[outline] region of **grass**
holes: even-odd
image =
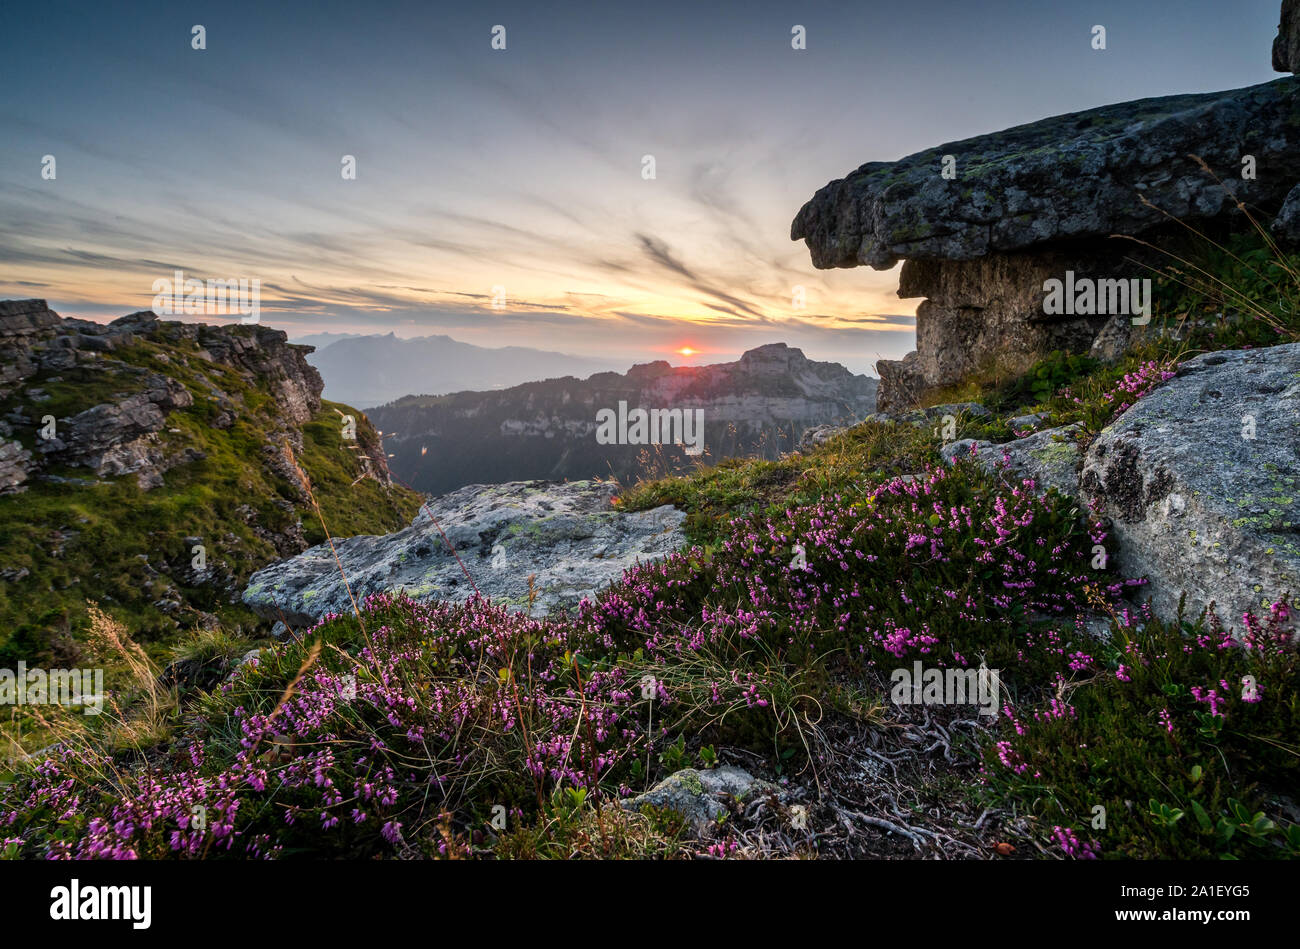
[[[278,452],[275,398],[263,383],[251,383],[232,368],[198,359],[188,344],[139,340],[110,355],[122,364],[99,370],[40,371],[27,385],[48,392],[50,399],[32,402],[19,393],[0,404],[0,413],[21,410],[35,420],[48,413],[61,420],[102,402],[138,391],[149,372],[161,372],[185,384],[195,404],[170,412],[160,436],[165,451],[198,450],[204,457],[167,470],[163,486],[144,491],[132,476],[99,480],[86,468],[69,468],[60,473],[96,482],[75,487],[34,479],[23,493],[0,498],[0,566],[14,577],[0,585],[0,667],[12,667],[19,659],[51,669],[87,663],[86,638],[91,629],[88,600],[113,613],[156,664],[171,663],[173,647],[189,633],[214,623],[242,642],[263,634],[266,623],[242,606],[237,597],[251,572],[295,550],[276,547],[275,536],[299,548],[325,539],[311,504],[291,478],[266,463],[268,449]],[[378,451],[379,438],[363,414],[327,401],[304,427],[300,462],[313,481],[316,501],[337,534],[384,533],[406,526],[418,508],[418,494],[365,477],[359,453]],[[21,712],[9,722],[10,738],[29,745],[47,740],[41,724]],[[211,423],[220,410],[213,387],[238,408],[233,425],[222,430]],[[339,415],[346,412],[357,419],[357,442],[342,440]],[[131,672],[112,662],[105,672],[112,687],[128,680]],[[202,544],[208,573],[203,579],[193,571],[194,543]],[[15,435],[33,448],[36,429],[19,427]]]
[[[756,512],[775,512],[787,506],[811,503],[822,496],[853,489],[899,475],[916,472],[938,462],[939,442],[928,428],[867,422],[829,439],[812,454],[792,454],[777,461],[728,460],[699,469],[690,475],[642,481],[620,495],[619,508],[630,511],[647,509],[670,503],[687,512],[684,528],[690,541],[704,544],[715,540],[733,517]]]

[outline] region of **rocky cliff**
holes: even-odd
[[[853,374],[838,364],[810,361],[797,349],[774,343],[746,352],[736,363],[674,368],[664,361],[635,366],[627,374],[600,373],[583,380],[569,377],[522,385],[497,392],[467,392],[441,397],[409,397],[369,411],[370,418],[383,433],[394,476],[419,490],[437,494],[469,484],[534,479],[557,480],[615,476],[626,479],[658,471],[682,470],[697,460],[680,445],[648,443],[630,436],[626,443],[607,444],[598,439],[598,415],[604,410],[616,414],[620,408],[701,413],[704,458],[758,456],[773,458],[793,448],[805,430],[823,423],[857,421],[875,409],[876,379]]]
[[[11,406],[0,425],[0,433],[7,437],[24,430],[34,439],[34,451],[23,452],[23,460],[10,465],[0,483],[18,491],[22,482],[61,467],[84,468],[100,478],[134,474],[143,490],[160,485],[162,473],[178,464],[201,459],[202,452],[165,438],[169,413],[195,405],[195,395],[178,379],[140,364],[129,355],[137,345],[176,347],[184,353],[175,364],[165,350],[151,354],[155,363],[193,371],[204,361],[233,371],[243,380],[265,385],[273,399],[265,405],[276,432],[301,450],[300,426],[321,410],[322,382],[319,373],[305,361],[309,348],[289,345],[285,333],[257,326],[243,327],[160,321],[150,310],[126,315],[107,325],[60,317],[41,300],[0,301],[0,398],[31,407]],[[240,407],[213,379],[206,379],[205,392],[216,409],[211,425],[221,430],[233,424]],[[113,397],[58,418],[48,410],[64,404],[51,390],[65,388],[71,398],[83,392],[112,391]]]
[[[58,629],[71,629],[88,598],[126,610],[146,638],[237,610],[243,582],[251,571],[275,558],[299,552],[320,538],[322,529],[297,467],[304,469],[333,530],[341,534],[393,529],[410,520],[416,498],[391,483],[378,435],[359,412],[321,401],[321,376],[305,361],[309,348],[287,344],[285,333],[254,325],[215,326],[159,320],[151,311],[130,314],[108,324],[59,317],[43,300],[0,301],[0,575],[7,581],[0,592],[0,649],[21,649],[23,659],[40,655]],[[356,439],[345,437],[340,414],[354,415]]]
[[[820,189],[795,216],[790,237],[806,241],[814,265],[821,268],[867,266],[884,270],[903,260],[899,296],[925,298],[917,310],[917,351],[901,361],[879,363],[882,408],[908,404],[926,387],[951,384],[981,369],[1020,370],[1052,349],[1112,356],[1125,344],[1135,313],[1096,306],[1067,313],[1048,313],[1045,282],[1072,274],[1091,280],[1125,280],[1152,275],[1140,265],[1144,252],[1132,242],[1111,239],[1111,234],[1158,238],[1177,219],[1200,227],[1232,226],[1238,200],[1271,215],[1281,209],[1300,179],[1300,80],[1289,78],[1230,92],[1145,99],[1066,115],[925,150],[895,162],[871,162]]]

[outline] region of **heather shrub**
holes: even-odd
[[[485,827],[495,806],[518,812],[526,825],[545,819],[555,789],[571,788],[611,802],[647,783],[654,754],[688,733],[694,743],[719,737],[777,755],[808,746],[815,695],[832,678],[918,656],[966,666],[978,652],[1006,656],[1034,615],[1072,615],[1090,579],[1082,552],[1092,541],[1064,500],[1024,488],[998,494],[990,477],[970,463],[862,490],[856,500],[837,498],[735,521],[716,550],[698,548],[637,569],[570,620],[537,621],[477,599],[463,605],[419,604],[397,595],[372,596],[354,617],[332,617],[294,642],[241,667],[198,703],[167,754],[105,757],[89,742],[67,746],[5,789],[0,807],[11,855],[102,857],[189,855],[281,856],[308,850],[354,856],[380,852],[440,855],[448,844],[439,827],[450,812],[461,829]]]
[[[563,622],[540,622],[477,599],[463,605],[419,604],[399,596],[376,596],[355,617],[332,617],[294,643],[247,664],[197,704],[190,728],[164,757],[105,758],[90,740],[69,745],[6,787],[0,809],[8,855],[130,858],[181,855],[283,856],[307,850],[355,857],[379,851],[445,855],[444,814],[455,813],[460,826],[486,826],[494,806],[544,816],[547,797],[557,788],[604,790],[611,800],[632,790],[621,781],[647,740],[647,708],[637,676],[647,663],[640,652],[624,656],[580,651],[590,641]],[[713,718],[734,710],[765,710],[756,674],[721,670],[706,688],[692,680],[685,662],[659,691],[657,728],[684,727],[697,715],[694,696]]]
[[[1060,855],[1078,857],[1186,858],[1300,856],[1300,826],[1282,819],[1300,775],[1300,756],[1292,738],[1300,728],[1300,662],[1288,623],[1289,606],[1280,601],[1263,620],[1247,613],[1235,637],[1213,611],[1193,622],[1166,623],[1140,612],[1124,611],[1113,617],[1109,641],[1067,645],[1062,651],[1070,659],[1052,687],[1003,704],[1004,737],[985,750],[988,800],[1014,801],[1054,831],[1049,841]]]
[[[1110,597],[1120,594],[1126,582],[1090,566],[1092,546],[1105,540],[1099,528],[1085,529],[1072,502],[1057,495],[1040,496],[1029,483],[1012,488],[995,488],[993,478],[969,460],[930,471],[918,479],[897,478],[876,486],[771,513],[752,514],[733,520],[728,536],[715,547],[696,548],[643,568],[584,610],[584,622],[616,640],[631,638],[661,652],[662,638],[690,626],[692,642],[717,644],[719,657],[732,661],[739,651],[758,651],[772,660],[808,670],[826,664],[909,661],[922,656],[963,665],[980,654],[992,660],[1014,658],[1020,634],[1038,618],[1072,616],[1086,604],[1086,588],[1097,585]]]

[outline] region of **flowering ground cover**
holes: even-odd
[[[807,454],[776,462],[727,463],[692,476],[639,485],[618,500],[624,509],[674,501],[690,511],[693,547],[630,572],[572,615],[538,620],[477,598],[461,605],[416,603],[397,592],[372,597],[234,668],[217,633],[198,648],[211,675],[165,688],[120,621],[92,609],[99,640],[138,660],[135,688],[119,690],[102,720],[49,723],[60,741],[14,767],[0,790],[0,848],[6,858],[579,857],[756,857],[774,853],[1078,858],[1300,856],[1296,806],[1297,660],[1285,599],[1266,616],[1153,618],[1130,603],[1143,582],[1097,566],[1093,552],[1107,531],[1071,500],[1026,481],[1011,487],[968,458],[944,467],[929,431],[867,422]],[[672,810],[622,806],[654,782],[694,762],[706,766],[738,761],[780,790],[731,814],[699,840]],[[968,710],[901,708],[890,701],[891,672],[919,661],[938,668],[1000,670],[999,715],[981,720]],[[1103,423],[1167,378],[1173,362],[1145,359],[1058,399],[1066,407],[1081,397]],[[792,801],[804,801],[812,825],[791,833]],[[869,787],[891,788],[868,813]],[[760,845],[745,822],[767,821]]]

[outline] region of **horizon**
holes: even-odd
[[[655,10],[535,11],[509,4],[490,14],[403,9],[376,24],[361,10],[336,2],[313,8],[309,30],[293,12],[235,3],[210,17],[148,4],[129,20],[81,3],[5,11],[0,46],[26,68],[0,91],[0,113],[17,133],[0,145],[0,296],[45,298],[58,313],[103,322],[150,305],[153,281],[178,269],[197,279],[259,278],[263,322],[299,336],[323,333],[442,335],[481,347],[508,334],[515,345],[630,364],[666,359],[697,366],[776,341],[873,377],[877,358],[896,359],[914,348],[916,300],[898,299],[896,270],[818,271],[787,231],[795,214],[816,190],[867,161],[893,160],[934,145],[1135,98],[1235,88],[1271,81],[1267,47],[1277,23],[1276,0],[1247,0],[1230,10],[1204,0],[1184,5],[1180,17],[1111,0],[1090,4],[1086,13],[1011,0],[977,6],[938,0],[900,10],[877,3],[842,12],[829,3],[751,5],[704,11],[678,3]],[[1108,25],[1108,50],[1088,48],[1093,23]],[[807,27],[807,49],[791,49],[792,24]],[[191,48],[192,19],[205,26],[205,49]],[[491,49],[492,27],[505,25],[506,49]],[[53,181],[40,175],[47,154],[58,160]],[[356,178],[342,178],[344,155],[355,158]],[[654,156],[654,178],[643,178],[646,155]],[[806,309],[794,305],[797,286],[805,287]]]
[[[583,355],[511,343],[499,347],[467,342],[445,333],[433,334],[401,335],[392,330],[386,333],[358,334],[290,331],[287,327],[264,323],[269,328],[286,331],[289,343],[301,344],[300,340],[325,335],[337,335],[338,339],[331,340],[322,346],[312,343],[318,352],[325,347],[344,340],[393,338],[404,341],[443,339],[489,351],[519,349],[591,362],[605,361],[617,362],[613,359],[597,355]],[[735,362],[752,350],[777,345],[799,351],[812,361],[837,362],[833,359],[815,360],[800,348],[781,341],[756,343],[739,352],[691,350],[687,353],[679,350],[648,358],[643,362],[633,362],[629,368],[660,361],[666,362],[674,368],[702,368]],[[674,363],[670,357],[693,360],[699,357],[711,357],[714,362],[684,362]],[[873,370],[856,374],[878,379]],[[595,370],[596,373],[609,370]]]

